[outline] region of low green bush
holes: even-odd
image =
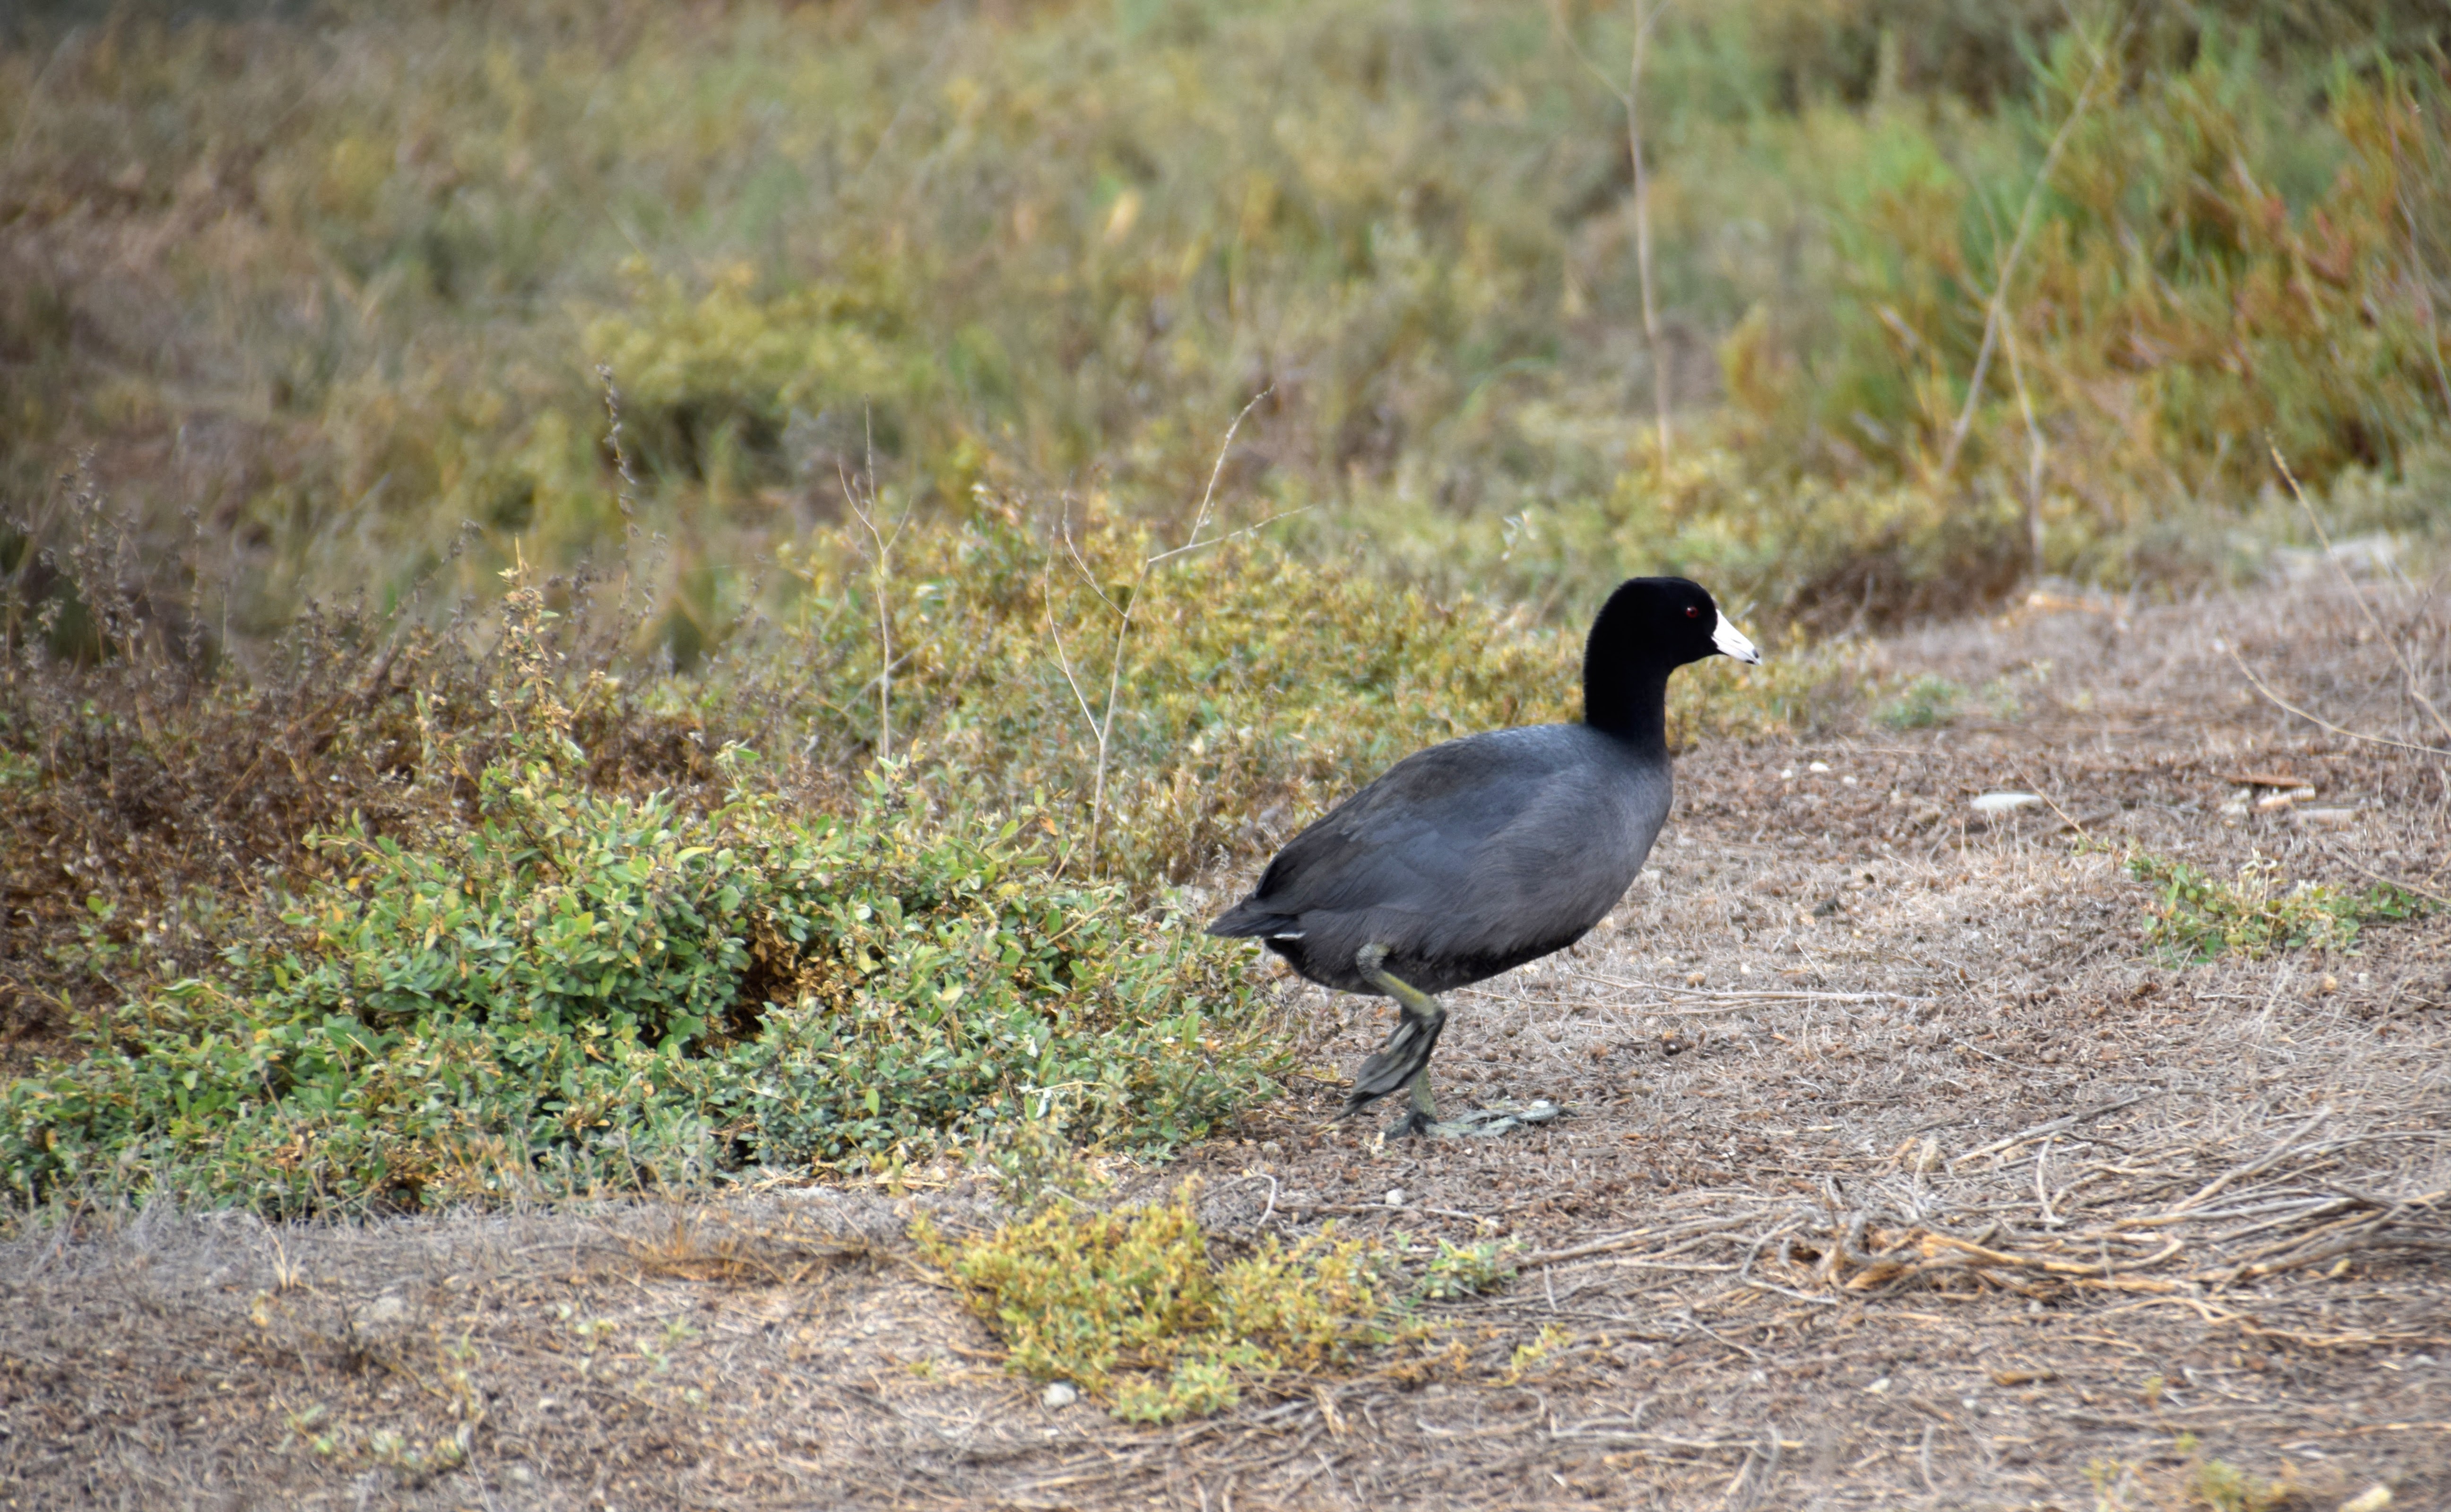
[[[2129,874],[2157,888],[2158,897],[2147,907],[2147,938],[2181,961],[2206,962],[2233,952],[2257,957],[2280,950],[2351,951],[2363,924],[2370,920],[2409,918],[2426,911],[2426,900],[2385,883],[2357,892],[2309,881],[2283,882],[2276,860],[2259,856],[2243,866],[2235,882],[2213,877],[2186,863],[2140,851],[2127,858]]]
[[[1363,1351],[1418,1334],[1396,1306],[1402,1297],[1391,1250],[1373,1240],[1338,1238],[1332,1224],[1288,1247],[1269,1235],[1246,1257],[1218,1265],[1197,1222],[1187,1183],[1167,1205],[1102,1212],[1063,1206],[982,1236],[956,1241],[922,1227],[922,1248],[950,1272],[966,1300],[1006,1345],[1009,1369],[1034,1380],[1071,1382],[1127,1421],[1164,1422],[1234,1405],[1246,1386],[1352,1363]]]
[[[1951,679],[1928,674],[1917,676],[1897,692],[1894,697],[1881,704],[1874,714],[1879,722],[1892,729],[1927,729],[1948,723],[1958,712],[1966,700],[1966,691]]]
[[[1516,1275],[1515,1258],[1521,1247],[1514,1241],[1483,1241],[1458,1246],[1442,1238],[1436,1241],[1436,1251],[1424,1266],[1418,1291],[1422,1298],[1435,1301],[1454,1300],[1498,1289]]]
[[[348,828],[319,840],[331,876],[294,901],[286,942],[233,946],[225,972],[141,995],[85,1029],[86,1054],[13,1083],[0,1098],[0,1174],[25,1199],[87,1185],[287,1212],[412,1206],[665,1183],[750,1168],[853,1168],[932,1153],[1029,1115],[1085,1140],[1145,1148],[1200,1135],[1227,1109],[1265,1092],[1271,1057],[1243,952],[1206,939],[1188,920],[1136,913],[1114,886],[1050,882],[1021,838],[1036,815],[944,808],[896,768],[880,769],[849,813],[800,819],[744,783],[711,813],[588,792],[535,746],[481,773],[480,819],[461,835],[416,852]]]
[[[618,635],[590,623],[584,596],[516,573],[494,635],[382,638],[365,620],[300,631],[260,688],[164,664],[138,643],[91,669],[43,660],[0,689],[0,741],[29,797],[0,812],[0,859],[50,906],[7,941],[0,975],[72,1038],[0,1097],[0,1178],[24,1197],[100,1186],[297,1211],[422,1204],[696,1179],[752,1167],[863,1167],[963,1145],[1023,1161],[1031,1140],[1165,1147],[1265,1091],[1272,1061],[1244,949],[1206,940],[1167,907],[1167,885],[1255,857],[1414,747],[1495,724],[1573,717],[1580,632],[1468,597],[1448,600],[1244,535],[1143,568],[1163,545],[1140,527],[1088,515],[1069,527],[991,498],[970,520],[913,522],[881,574],[834,533],[794,560],[803,593],[782,620],[743,635],[700,674],[616,677]],[[1777,729],[1803,717],[1844,662],[1823,655],[1680,677],[1673,713],[1678,737]],[[55,854],[91,854],[82,910],[55,897]],[[1104,796],[1095,772],[1112,686]]]
[[[1463,592],[1442,597],[1343,558],[1308,559],[1261,534],[1239,535],[1142,566],[1181,544],[1091,507],[1031,512],[1021,501],[988,495],[968,520],[913,524],[893,552],[893,576],[879,581],[849,531],[825,534],[789,560],[805,593],[772,639],[746,642],[708,684],[710,704],[767,710],[764,740],[848,771],[876,752],[889,707],[893,744],[929,765],[986,781],[1003,802],[1044,801],[1070,862],[1145,887],[1194,879],[1222,860],[1263,854],[1411,750],[1480,730],[1578,717],[1584,630],[1604,588],[1559,618]],[[1715,658],[1671,681],[1671,738],[1683,745],[1707,736],[1752,736],[1808,726],[1852,681],[1842,655],[1782,655],[1755,669]],[[1103,804],[1094,780],[1110,681],[1115,690]],[[881,599],[895,661],[890,697],[880,699],[887,638],[878,632]]]

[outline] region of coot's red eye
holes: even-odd
[[[1690,605],[1684,610],[1688,618],[1698,618],[1699,614],[1698,606],[1694,606]]]

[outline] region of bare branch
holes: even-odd
[[[1623,104],[1627,97],[1614,75],[1599,66],[1581,46],[1575,36],[1559,0],[1550,0],[1549,11],[1553,31],[1574,56],[1610,94]]]
[[[1652,358],[1658,465],[1664,479],[1670,457],[1670,357],[1661,338],[1655,286],[1649,204],[1649,184],[1640,126],[1640,91],[1650,32],[1667,5],[1654,10],[1645,0],[1634,0],[1635,29],[1627,84],[1623,96],[1634,183],[1633,203],[1640,295],[1647,350]]]
[[[908,502],[889,533],[880,525],[873,449],[873,413],[867,415],[867,440],[863,486],[837,469],[849,506],[875,547],[871,560],[879,628],[881,668],[878,679],[879,758],[890,761],[892,754],[891,724],[892,672],[896,662],[892,638],[890,553],[912,515]]]
[[[1050,639],[1055,649],[1060,669],[1091,733],[1103,762],[1106,746],[1106,736],[1074,672],[1054,609],[1051,587],[1052,553],[1051,548],[1042,571],[1041,589]],[[1056,875],[1060,876],[1069,856],[1059,857]]]
[[[2420,680],[2397,638],[2387,633],[2363,594],[2333,549],[2332,540],[2276,444],[2267,438],[2267,447],[2275,463],[2312,527],[2342,584],[2347,589],[2376,638],[2387,647],[2403,676],[2405,690],[2413,702],[2422,709],[2444,735],[2451,736],[2451,722],[2423,692]]]
[[[1109,668],[1109,681],[1103,715],[1096,722],[1097,739],[1089,849],[1093,869],[1100,852],[1103,828],[1103,808],[1112,726],[1120,693],[1120,680],[1129,636],[1144,587],[1157,563],[1174,553],[1162,553],[1143,560],[1123,605]],[[1274,392],[1272,383],[1251,398],[1227,426],[1186,541],[1178,552],[1199,544],[1199,533],[1208,519],[1222,467],[1242,423],[1263,400]]]
[[[2094,89],[2110,57],[2110,48],[2096,49],[2093,66],[2078,96],[2051,140],[2028,193],[2012,243],[1998,265],[1987,310],[1984,334],[1970,380],[1966,401],[1953,426],[1936,473],[1944,480],[1951,473],[1970,427],[1997,342],[2006,301],[2014,272],[2032,229],[2042,197],[2073,129],[2086,114]]]
[[[1062,538],[1070,560],[1085,582],[1104,605],[1112,613],[1120,617],[1124,612],[1107,593],[1103,585],[1098,582],[1094,573],[1083,558],[1069,534],[1069,507],[1062,521]]]
[[[1192,542],[1156,555],[1147,560],[1152,565],[1191,551],[1216,545],[1234,539],[1255,533],[1269,524],[1308,511],[1315,506],[1305,505],[1294,509],[1276,512],[1245,527],[1205,540]]]
[[[2265,699],[2287,713],[2304,719],[2331,733],[2352,740],[2444,758],[2451,759],[2451,751],[2366,734],[2347,729],[2284,699],[2267,685],[2244,660],[2235,648],[2225,643],[2224,648],[2242,673]]]
[[[1225,461],[1240,426],[1259,403],[1272,395],[1274,384],[1265,385],[1248,401],[1229,424],[1216,457],[1198,510],[1184,549],[1197,542],[1210,512],[1215,488]],[[1158,556],[1143,565],[1145,569],[1150,563],[1164,559]]]

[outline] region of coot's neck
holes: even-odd
[[[1595,658],[1587,651],[1584,683],[1584,723],[1633,747],[1637,755],[1666,758],[1665,698],[1670,669],[1618,667],[1602,674],[1591,664]]]

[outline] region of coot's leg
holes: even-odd
[[[1388,1127],[1385,1137],[1392,1139],[1417,1136],[1430,1131],[1437,1123],[1437,1111],[1428,1066],[1425,1062],[1411,1082],[1410,1105],[1407,1112]]]
[[[1400,1020],[1380,1051],[1368,1057],[1357,1073],[1343,1115],[1348,1117],[1372,1102],[1409,1085],[1412,1089],[1411,1109],[1389,1131],[1390,1138],[1421,1133],[1435,1121],[1435,1105],[1429,1083],[1428,1064],[1447,1016],[1436,997],[1422,992],[1383,970],[1388,949],[1374,942],[1357,952],[1356,964],[1363,976],[1399,1003]]]

